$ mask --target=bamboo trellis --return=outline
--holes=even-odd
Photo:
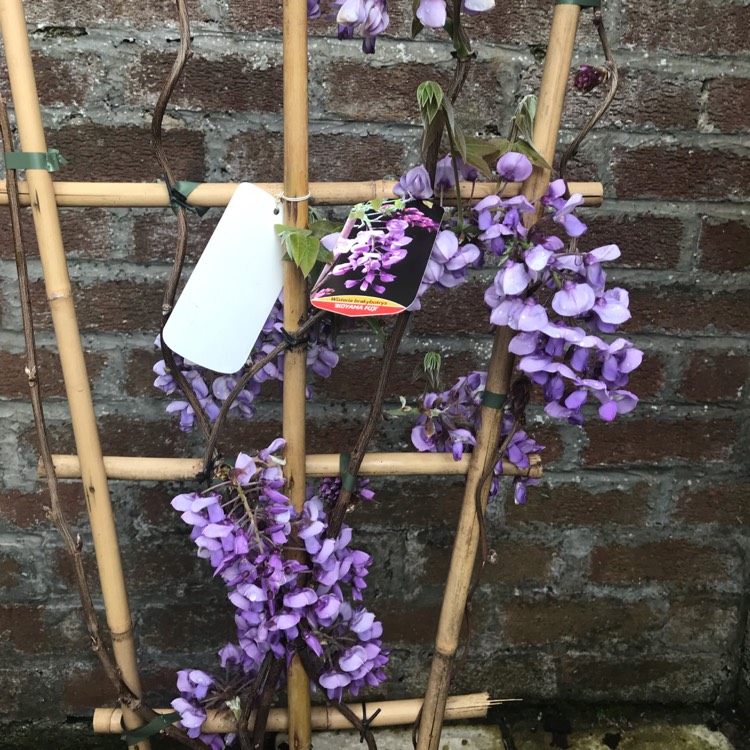
[[[81,477],[86,497],[107,620],[116,661],[128,686],[139,696],[141,691],[129,608],[107,479],[145,480],[192,479],[202,468],[201,459],[103,457],[72,296],[58,215],[58,206],[168,207],[170,197],[164,184],[54,182],[46,169],[26,169],[26,182],[20,183],[21,203],[32,207],[45,284],[69,403],[77,455],[53,457],[59,477]],[[385,702],[379,724],[413,722],[421,711],[418,750],[436,750],[444,717],[483,715],[475,696],[448,697],[451,670],[478,545],[479,529],[474,497],[478,494],[484,510],[488,489],[478,486],[496,457],[502,411],[484,407],[475,451],[457,463],[448,455],[402,454],[367,454],[360,471],[369,475],[466,474],[466,488],[437,635],[431,673],[425,700]],[[284,0],[284,182],[260,184],[267,192],[298,198],[309,195],[312,202],[331,205],[347,204],[391,196],[394,182],[308,183],[307,0]],[[550,164],[554,156],[566,87],[581,6],[598,6],[598,0],[556,0],[534,131],[535,147]],[[21,147],[24,152],[47,152],[24,15],[22,0],[0,0],[0,24]],[[285,471],[292,501],[299,511],[304,501],[306,477],[337,474],[338,454],[305,454],[305,352],[300,348],[287,351],[283,397],[283,435],[288,442]],[[271,726],[286,727],[295,750],[311,748],[311,730],[329,724],[328,711],[310,708],[309,679],[295,656],[289,672],[289,710],[273,712]],[[284,283],[285,304],[284,321],[288,330],[295,330],[308,311],[304,277],[295,266],[286,263]],[[509,331],[500,327],[496,332],[488,371],[487,390],[506,394],[514,361],[507,350]],[[200,184],[187,201],[198,206],[225,206],[233,194],[236,184]],[[546,190],[550,171],[537,166],[525,184],[509,186],[509,192],[536,199]],[[120,715],[111,709],[94,721],[99,731],[110,731],[122,719],[127,727],[138,727],[139,719],[125,708]],[[601,183],[570,183],[570,191],[582,193],[586,205],[599,205],[603,199]],[[285,223],[306,227],[308,202],[285,202]],[[538,455],[526,471],[505,462],[504,474],[542,475]],[[479,184],[473,194],[487,195],[493,186]],[[8,202],[6,185],[0,182],[0,205]],[[465,183],[460,189],[466,196],[475,188]],[[147,750],[150,744],[144,740],[137,747]]]

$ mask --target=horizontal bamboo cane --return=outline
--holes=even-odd
[[[80,207],[169,207],[167,187],[162,183],[63,182],[54,182],[56,201],[59,206]],[[320,205],[347,205],[380,198],[392,198],[395,181],[381,181],[309,183],[311,202]],[[192,205],[215,207],[223,207],[227,205],[239,183],[203,183],[188,196],[187,202]],[[603,200],[603,185],[598,182],[570,182],[569,187],[571,193],[580,193],[584,198],[584,206],[600,206]],[[472,194],[478,199],[492,193],[496,183],[462,183],[462,196],[469,198]],[[279,183],[257,183],[259,187],[273,195],[281,194],[283,185]],[[28,182],[19,181],[19,192],[22,205],[30,205]],[[0,184],[0,205],[8,204],[7,189],[4,179]],[[506,186],[505,195],[518,195],[521,188],[520,183],[513,183]],[[449,202],[453,191],[447,191],[445,195]]]
[[[422,705],[422,698],[393,701],[367,702],[364,708],[368,717],[380,711],[371,722],[372,727],[407,725],[413,723]],[[458,720],[486,717],[489,706],[501,701],[490,701],[487,692],[449,697],[447,702],[445,719]],[[317,731],[347,729],[351,729],[352,725],[335,707],[321,706],[313,706],[311,716],[312,728]],[[104,707],[95,709],[93,719],[93,731],[102,734],[116,734],[122,732],[121,721],[122,714],[119,708]],[[220,733],[235,732],[237,728],[237,720],[230,711],[209,710],[201,730],[208,733]],[[270,710],[267,727],[269,731],[279,732],[288,730],[288,715],[286,709],[279,708]],[[362,703],[349,704],[350,709],[360,715],[363,710]],[[172,708],[155,709],[157,713],[167,714],[174,712]]]
[[[360,472],[362,476],[433,475],[465,475],[469,466],[469,455],[465,454],[461,461],[455,461],[450,453],[412,453],[370,453],[365,457]],[[182,481],[194,479],[203,469],[203,458],[180,458],[104,456],[104,468],[109,479],[137,481]],[[314,454],[306,456],[306,475],[314,477],[337,476],[340,470],[340,454]],[[78,456],[73,455],[56,454],[52,456],[58,478],[79,478],[81,474]],[[532,465],[528,468],[520,468],[507,461],[503,461],[503,474],[507,476],[528,476],[539,479],[543,473],[540,455],[534,454],[529,457]],[[43,467],[39,464],[39,476],[44,477]]]

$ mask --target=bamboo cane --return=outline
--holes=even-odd
[[[439,453],[370,453],[365,456],[360,472],[362,476],[466,475],[471,457],[467,455],[455,462],[451,454]],[[172,458],[148,457],[103,456],[105,471],[109,479],[137,481],[189,481],[202,471],[204,466],[202,458]],[[314,477],[336,476],[340,470],[340,454],[311,454],[306,457],[305,467],[307,476]],[[79,457],[75,455],[56,454],[52,456],[58,478],[79,478],[81,474]],[[508,476],[528,476],[539,479],[542,475],[541,456],[532,453],[529,457],[531,464],[530,468],[518,468],[507,460],[503,460],[503,475]],[[40,462],[38,475],[43,478],[46,474]]]
[[[166,207],[170,205],[166,186],[162,183],[65,182],[54,182],[54,188],[58,206],[73,207]],[[311,202],[320,205],[346,205],[384,198],[392,198],[395,181],[380,181],[358,182],[313,182],[309,184]],[[187,202],[192,205],[212,207],[226,207],[239,183],[203,183],[188,195]],[[570,193],[581,193],[585,206],[600,206],[603,199],[603,185],[598,182],[569,182]],[[495,192],[495,183],[464,183],[460,184],[462,197],[479,199]],[[258,183],[258,187],[275,196],[282,192],[283,185],[279,183]],[[22,206],[30,204],[29,184],[20,180],[19,189]],[[505,194],[510,196],[520,194],[521,183],[511,183],[505,189]],[[4,181],[0,181],[0,206],[8,203],[7,190]],[[455,201],[455,191],[446,191],[445,200],[449,203]]]
[[[114,655],[127,685],[137,695],[141,694],[130,615],[114,521],[89,384],[70,286],[51,175],[44,169],[28,169],[26,174],[44,276],[46,293],[51,312],[71,414],[71,419],[91,524],[107,619],[112,639]],[[0,22],[21,147],[26,152],[47,152],[22,3],[21,0],[4,0],[0,5]],[[141,721],[129,709],[125,714],[126,727],[138,727]],[[147,741],[137,745],[144,750],[151,746]]]
[[[369,701],[365,703],[349,704],[349,708],[359,715],[364,711],[369,718],[377,712],[369,726],[380,727],[413,724],[422,704],[422,698],[392,701]],[[486,717],[489,707],[506,701],[490,700],[487,692],[450,697],[446,705],[445,719],[450,720],[462,720]],[[311,727],[316,731],[353,729],[353,725],[333,706],[312,706],[311,711]],[[116,734],[122,731],[120,722],[122,715],[120,708],[103,707],[95,709],[92,723],[94,732],[104,734]],[[237,719],[230,711],[209,710],[201,731],[208,733],[228,733],[237,731]],[[269,711],[267,730],[273,732],[285,732],[289,728],[287,709],[279,708]],[[157,713],[167,714],[173,712],[172,708],[155,709]]]
[[[477,436],[477,446],[472,453],[461,514],[455,540],[439,623],[430,675],[420,722],[417,750],[438,750],[443,718],[450,683],[453,660],[458,646],[462,621],[476,557],[479,535],[475,495],[481,491],[482,512],[486,506],[488,491],[478,485],[493,461],[501,430],[502,411],[483,407],[481,427]],[[558,134],[567,80],[570,68],[580,8],[573,4],[555,5],[534,130],[534,145],[548,162],[552,162]],[[508,343],[514,332],[505,327],[496,330],[488,372],[487,390],[497,393],[507,393],[513,367],[513,358],[508,351]],[[549,171],[536,168],[522,190],[526,196],[532,198],[540,196],[549,178]]]
[[[308,91],[307,0],[283,0],[283,82],[284,142],[284,218],[286,224],[306,228],[308,221],[308,200],[302,200],[308,193]],[[296,511],[301,514],[306,498],[305,462],[306,458],[306,346],[290,348],[285,354],[283,392],[283,436],[287,442],[284,472],[287,482],[287,493]],[[307,750],[312,747],[311,730],[310,681],[298,655],[294,654],[288,669],[289,745],[296,750]],[[289,261],[284,267],[284,327],[292,333],[306,318],[308,311],[306,279],[299,268]],[[304,552],[293,553],[304,559]]]

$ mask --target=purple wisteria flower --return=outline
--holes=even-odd
[[[286,340],[283,331],[283,294],[277,302],[263,327],[250,355],[250,365],[231,375],[218,375],[174,355],[175,362],[189,383],[210,421],[214,421],[218,416],[220,408],[248,367],[257,362]],[[308,333],[307,366],[320,377],[329,377],[339,358],[330,320],[324,319]],[[255,402],[260,393],[262,383],[271,380],[283,380],[285,354],[283,350],[248,381],[232,403],[229,414],[236,414],[247,419],[252,419],[256,412]],[[182,396],[174,377],[168,370],[163,359],[152,367],[156,377],[154,385],[165,393],[178,398],[167,405],[166,411],[180,416],[180,430],[188,432],[194,428],[195,415],[191,406]],[[308,398],[312,394],[308,388]],[[155,345],[159,346],[158,336]]]
[[[497,173],[504,179],[510,182],[521,182],[527,179],[533,171],[533,167],[530,161],[525,155],[515,152],[509,151],[499,158],[496,167]]]
[[[419,165],[411,169],[404,175],[400,179],[394,188],[394,192],[397,196],[405,198],[412,198],[427,199],[434,195],[429,174],[423,165]]]
[[[351,548],[352,529],[344,524],[336,537],[328,537],[326,504],[336,501],[341,488],[341,478],[322,479],[317,495],[310,489],[301,514],[296,513],[285,493],[279,453],[286,443],[279,438],[256,455],[239,453],[232,467],[223,467],[219,472],[225,479],[207,491],[177,495],[171,503],[189,526],[200,557],[208,559],[216,575],[226,583],[228,599],[234,607],[238,642],[226,644],[218,651],[222,667],[238,671],[240,682],[254,678],[269,653],[282,660],[296,648],[307,647],[324,663],[319,682],[332,700],[341,700],[345,688],[355,696],[363,686],[376,686],[386,678],[383,669],[388,660],[388,652],[382,648],[382,627],[373,614],[361,605],[371,559],[367,553]],[[221,688],[211,676],[199,670],[184,670],[177,675],[181,697],[172,703],[192,737],[198,735],[205,716],[205,705]],[[308,565],[284,557],[284,548],[294,531],[311,558]],[[354,494],[356,499],[369,500],[373,495],[366,480],[360,480]]]
[[[377,36],[385,31],[389,24],[389,18],[386,0],[334,0],[334,6],[338,7],[336,19],[338,26],[338,39],[351,39],[356,32],[363,37],[362,49],[365,54],[374,54]]]
[[[476,434],[481,421],[481,404],[486,385],[486,372],[475,371],[460,379],[447,391],[435,393],[425,393],[418,400],[419,417],[411,433],[412,444],[421,452],[451,452],[455,460],[460,460],[465,450],[471,450],[476,444]],[[494,467],[493,480],[490,489],[490,499],[499,493],[499,478],[503,473],[503,458],[522,468],[528,468],[530,464],[529,456],[543,451],[543,446],[539,445],[514,423],[513,417],[507,413],[503,417],[501,442],[507,443],[502,455]],[[517,503],[525,502],[527,484],[537,484],[538,480],[530,477],[518,476],[514,478],[514,496]]]

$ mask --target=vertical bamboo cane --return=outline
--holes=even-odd
[[[116,531],[90,389],[72,296],[51,175],[46,170],[29,169],[26,173],[48,300],[59,351],[76,446],[80,459],[81,473],[91,525],[108,626],[111,634],[114,655],[125,682],[136,695],[141,694],[130,615]],[[0,5],[0,22],[21,147],[26,152],[47,152],[46,144],[21,0],[1,0]],[[124,709],[126,725],[130,728],[139,726],[141,722],[131,711]],[[145,750],[150,747],[149,742],[141,742],[138,747]]]
[[[307,47],[307,0],[284,0],[283,8],[284,144],[284,195],[292,199],[308,194],[308,70]],[[305,471],[306,441],[305,427],[306,353],[304,346],[287,350],[285,357],[283,392],[283,436],[287,441],[285,473],[288,493],[296,510],[301,511],[305,501],[306,479]],[[309,679],[299,659],[295,655],[288,670],[289,744],[293,750],[308,750],[311,746],[311,716]],[[292,333],[305,318],[308,309],[306,283],[300,270],[291,262],[284,265],[284,326]],[[307,227],[308,205],[306,201],[284,201],[284,218],[287,225]]]
[[[494,452],[499,442],[502,418],[502,411],[482,407],[482,422],[468,472],[464,498],[443,601],[429,680],[419,727],[417,750],[437,750],[450,683],[452,663],[459,643],[460,632],[479,540],[479,529],[476,517],[475,497],[481,478],[495,460]],[[534,145],[549,163],[553,160],[580,11],[578,4],[555,5],[534,130]],[[487,390],[499,394],[507,393],[513,367],[513,357],[508,351],[509,341],[514,332],[505,327],[496,329],[488,371]],[[535,199],[545,191],[550,171],[536,167],[524,186],[523,194]],[[482,490],[482,509],[486,508],[488,487]]]

